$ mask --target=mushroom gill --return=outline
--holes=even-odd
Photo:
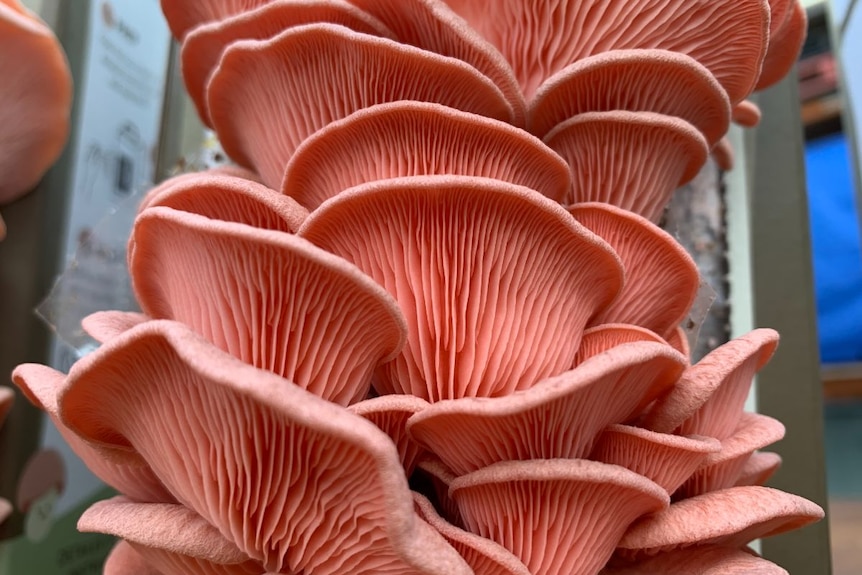
[[[135,248],[129,259],[134,290],[143,311],[152,318],[182,321],[215,345],[254,366],[274,372],[320,396],[343,405],[366,398],[375,366],[396,356],[405,341],[404,321],[394,300],[383,289],[349,262],[322,250],[294,235],[209,218],[164,207],[150,207],[137,217],[133,232]]]
[[[500,91],[489,79],[464,62],[386,39],[358,33],[333,24],[316,24],[292,28],[268,40],[244,40],[235,42],[226,49],[208,85],[207,98],[210,117],[226,153],[241,165],[254,168],[269,187],[279,187],[287,163],[300,143],[319,129],[356,111],[376,104],[404,100],[433,102],[498,119],[512,121],[512,110]]]
[[[298,147],[287,167],[281,191],[312,210],[328,199],[351,187],[378,180],[421,175],[456,175],[486,177],[521,185],[535,190],[556,201],[562,200],[569,191],[571,180],[568,166],[560,157],[535,137],[506,123],[432,103],[401,101],[364,108],[341,120],[331,123],[308,138]]]
[[[411,416],[426,409],[430,404],[422,399],[411,395],[392,394],[378,397],[366,399],[348,406],[349,411],[370,421],[383,431],[393,441],[396,446],[407,477],[411,476],[416,467],[417,462],[423,454],[423,448],[410,437],[406,430],[406,424]]]
[[[558,204],[525,187],[485,178],[458,176],[428,176],[382,180],[347,190],[324,203],[310,215],[298,234],[318,246],[349,260],[386,288],[397,300],[408,322],[407,346],[395,360],[378,368],[375,385],[379,393],[411,393],[429,401],[472,396],[501,396],[533,386],[539,380],[570,368],[578,348],[582,331],[589,319],[611,302],[623,284],[618,256],[600,238],[590,233]]]

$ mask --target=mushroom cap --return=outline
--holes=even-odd
[[[544,81],[572,63],[595,54],[619,49],[663,49],[687,54],[710,70],[727,92],[732,103],[740,101],[754,89],[767,46],[770,14],[768,0],[742,0],[730,3],[672,2],[665,0],[630,0],[613,3],[609,0],[586,0],[564,3],[547,0],[528,2],[521,0],[446,0],[450,7],[500,50],[511,65],[528,101]]]
[[[82,328],[87,334],[99,343],[105,343],[134,327],[150,320],[147,315],[136,312],[114,311],[100,311],[86,316],[82,321]]]
[[[229,45],[238,40],[262,40],[270,38],[290,28],[303,25],[319,23],[337,24],[361,33],[395,39],[394,35],[376,18],[344,0],[271,0],[266,3],[249,10],[218,20],[206,23],[194,28],[183,38],[181,56],[183,78],[188,92],[203,122],[211,127],[206,99],[206,88],[211,75],[218,65],[222,54]]]
[[[753,453],[782,439],[785,433],[785,427],[781,422],[768,416],[754,413],[743,413],[733,435],[721,442],[721,450],[711,454],[703,461],[702,465],[673,496],[680,499],[694,496],[735,486]]]
[[[260,562],[268,572],[359,573],[401,573],[411,568],[417,573],[470,573],[460,556],[415,515],[410,492],[394,443],[370,422],[308,392],[267,371],[257,369],[221,351],[175,321],[151,321],[124,334],[74,364],[60,399],[60,416],[79,436],[116,454],[143,458],[181,504],[199,515],[250,558]],[[118,513],[127,523],[130,515]]]
[[[609,304],[621,287],[622,277],[618,256],[600,239],[578,224],[562,207],[533,190],[501,181],[465,176],[425,176],[379,181],[347,190],[324,203],[310,215],[298,234],[315,244],[356,264],[394,295],[407,319],[408,344],[395,360],[378,368],[375,386],[380,394],[409,393],[431,401],[461,397],[506,395],[570,367],[580,342],[580,335],[589,318]]]
[[[733,169],[735,162],[735,152],[729,138],[724,135],[719,141],[710,151],[711,156],[720,170],[725,171],[729,171]]]
[[[501,53],[441,0],[406,0],[392,1],[366,0],[350,0],[352,4],[377,17],[393,31],[400,42],[466,62],[492,81],[501,91],[513,110],[512,124],[521,128],[525,122],[526,106],[523,94],[511,68]]]
[[[745,100],[735,105],[732,111],[732,119],[734,123],[744,127],[754,127],[758,125],[762,116],[759,106],[750,100]]]
[[[208,84],[207,97],[211,120],[225,152],[241,165],[254,168],[269,187],[279,187],[287,163],[301,142],[319,129],[360,109],[377,104],[402,100],[428,101],[506,121],[513,120],[512,109],[496,86],[474,68],[464,62],[386,39],[354,32],[338,25],[316,24],[292,28],[268,40],[246,40],[234,42],[225,51]]]
[[[591,320],[591,324],[620,323],[642,326],[665,338],[669,337],[688,314],[700,288],[700,275],[696,264],[683,247],[669,234],[645,218],[608,204],[596,203],[580,203],[569,206],[568,210],[580,223],[607,241],[620,257],[624,267],[626,283],[616,300]]]
[[[653,332],[640,326],[625,324],[603,324],[589,328],[584,331],[579,349],[572,367],[576,367],[589,358],[600,354],[610,349],[626,343],[643,342],[665,343],[663,339]]]
[[[602,570],[600,575],[643,575],[648,573],[666,575],[744,575],[788,575],[787,571],[772,563],[760,558],[745,550],[717,546],[713,547],[706,546],[676,550],[641,559],[634,563],[616,562]]]
[[[787,75],[799,57],[807,35],[808,27],[807,10],[799,0],[793,0],[787,18],[782,25],[771,37],[761,73],[756,88],[758,90],[763,90],[777,83]]]
[[[666,508],[669,498],[665,491],[648,479],[622,467],[584,460],[535,460],[531,461],[502,462],[456,479],[452,484],[450,492],[456,501],[470,531],[497,542],[517,556],[534,575],[551,575],[561,573],[597,573],[612,555],[616,543],[632,521],[645,514]]]
[[[755,452],[750,456],[740,472],[735,486],[764,485],[780,467],[782,462],[782,457],[776,453],[768,452]]]
[[[675,189],[695,177],[707,158],[708,148],[703,135],[689,123],[681,119],[650,112],[611,111],[586,113],[573,117],[558,125],[544,137],[544,141],[568,163],[572,172],[573,188],[565,203],[600,202],[615,205],[654,221],[658,219]]]
[[[588,459],[622,466],[650,479],[672,494],[682,485],[709,456],[718,452],[721,448],[721,443],[717,439],[700,436],[683,436],[653,432],[642,428],[616,424],[610,426],[603,431]]]
[[[180,321],[225,351],[254,366],[274,372],[320,396],[343,405],[366,398],[371,376],[376,364],[391,360],[403,347],[406,335],[405,323],[395,301],[381,287],[352,264],[294,235],[216,220],[164,207],[150,207],[137,217],[133,231],[135,248],[130,257],[130,270],[137,300],[148,317]]]
[[[723,440],[731,436],[736,429],[755,374],[767,364],[777,348],[779,337],[776,331],[769,329],[758,329],[720,346],[686,370],[671,392],[657,402],[639,423],[642,427],[665,433],[706,435]]]
[[[542,138],[557,125],[574,116],[588,112],[605,112],[619,110],[653,112],[683,119],[697,128],[711,146],[727,132],[730,119],[730,103],[725,91],[712,74],[700,63],[683,53],[652,49],[614,50],[593,55],[570,64],[551,77],[539,88],[528,109],[528,130]]]
[[[208,0],[204,2],[197,0],[161,0],[161,8],[173,36],[179,40],[183,39],[188,31],[206,23],[225,19],[243,12],[251,10],[268,3],[273,0]]]
[[[139,213],[149,207],[162,206],[219,220],[240,223],[264,229],[293,233],[299,228],[307,216],[308,211],[291,198],[252,180],[227,174],[220,170],[184,174],[167,180],[148,192],[139,208]]]
[[[528,390],[497,398],[465,398],[439,402],[411,417],[407,424],[408,433],[434,453],[457,475],[463,475],[501,461],[540,459],[574,459],[588,456],[600,432],[610,424],[629,421],[673,385],[686,364],[679,354],[665,344],[638,342],[619,346],[587,360],[575,369],[540,382]]]
[[[94,474],[106,484],[134,500],[144,502],[175,502],[173,497],[142,459],[129,455],[118,459],[90,444],[71,431],[60,418],[57,397],[66,386],[66,375],[45,366],[34,364],[22,364],[15,369],[11,378],[29,401],[47,414],[63,438],[73,451],[87,466]]]
[[[435,455],[426,451],[417,463],[416,471],[430,481],[430,486],[435,498],[437,506],[443,516],[450,524],[460,527],[464,525],[463,520],[460,515],[457,505],[449,495],[449,488],[456,475]]]
[[[532,575],[526,567],[519,559],[503,547],[491,540],[461,529],[451,524],[438,514],[431,502],[422,495],[414,492],[414,499],[417,511],[422,518],[445,538],[449,544],[453,546],[471,567],[476,575]]]
[[[420,398],[409,395],[397,395],[393,394],[367,399],[351,405],[348,409],[353,413],[359,415],[373,423],[390,437],[396,446],[407,477],[411,476],[416,466],[417,461],[424,451],[406,432],[406,423],[410,416],[427,408],[431,404]]]
[[[432,103],[401,101],[364,108],[339,121],[333,122],[306,139],[297,149],[287,167],[281,191],[310,209],[315,209],[324,201],[351,187],[378,180],[409,176],[449,174],[492,178],[531,188],[556,201],[562,200],[572,187],[568,165],[540,140],[507,123]]]
[[[619,542],[618,550],[629,558],[642,557],[686,547],[719,545],[739,548],[756,539],[775,535],[800,528],[817,521],[824,516],[823,510],[817,505],[803,498],[767,487],[751,486],[747,487],[736,487],[708,493],[674,503],[665,510],[643,517],[632,525]]]
[[[151,564],[126,541],[121,540],[115,544],[105,561],[103,568],[103,575],[127,575],[131,574],[140,575],[164,575]]]
[[[688,334],[683,326],[679,326],[674,330],[673,330],[667,338],[667,342],[675,349],[681,353],[690,360],[691,356],[691,349]]]
[[[263,569],[260,562],[251,560],[247,554],[194,511],[181,505],[169,504],[137,503],[123,497],[115,497],[94,504],[83,513],[78,522],[78,530],[85,533],[105,533],[122,539],[124,547],[115,548],[106,564],[105,573],[109,575],[108,564],[119,575],[155,573],[153,574],[196,573],[234,575],[261,575]],[[130,566],[142,566],[150,571],[121,571],[116,563],[122,563]]]
[[[21,512],[26,513],[34,502],[48,492],[52,488],[62,492],[66,483],[66,467],[62,457],[59,452],[53,449],[45,449],[35,453],[27,462],[19,477],[16,498],[17,507]]]
[[[0,2],[0,75],[3,79],[3,87],[0,91],[0,154],[0,205],[8,203],[31,191],[62,152],[69,134],[72,99],[72,80],[65,54],[55,35],[47,25],[16,2]]]

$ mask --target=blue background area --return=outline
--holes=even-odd
[[[859,213],[856,208],[853,177],[850,166],[847,142],[842,133],[810,141],[806,145],[806,167],[815,280],[821,358],[823,363],[862,361],[862,254],[860,250]]]

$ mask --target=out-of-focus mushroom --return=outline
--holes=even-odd
[[[622,260],[626,279],[625,286],[615,301],[591,320],[592,325],[620,323],[642,326],[664,338],[669,337],[687,315],[699,290],[700,276],[695,262],[682,246],[669,234],[645,218],[611,205],[599,203],[580,203],[569,206],[568,210],[579,222],[609,243]]]
[[[729,171],[733,169],[735,162],[735,152],[729,138],[724,135],[719,141],[710,151],[711,156],[720,170],[725,171]]]
[[[571,184],[569,169],[565,162],[542,142],[529,134],[506,123],[436,104],[419,102],[394,102],[363,109],[318,131],[299,146],[287,167],[281,191],[310,209],[315,209],[324,201],[351,187],[373,181],[407,176],[430,175],[458,175],[486,177],[518,184],[533,189],[558,202],[568,194]]]
[[[666,0],[628,0],[621,2],[606,0],[587,0],[563,3],[546,0],[527,2],[520,0],[446,0],[450,7],[500,50],[511,65],[528,101],[545,80],[575,61],[606,51],[624,49],[657,48],[684,53],[698,61],[713,73],[728,93],[733,104],[739,102],[754,89],[767,47],[770,11],[768,0],[743,0],[731,3],[674,2]]]
[[[585,58],[571,64],[550,78],[539,88],[528,109],[528,129],[538,137],[543,137],[557,125],[574,116],[588,112],[606,112],[618,110],[652,112],[683,119],[698,129],[711,147],[727,132],[730,119],[730,104],[726,92],[710,72],[694,59],[681,53],[664,50],[645,49],[641,50],[613,50]]]
[[[377,104],[402,100],[428,101],[506,121],[513,121],[513,112],[500,90],[486,77],[464,62],[386,39],[358,33],[333,24],[317,24],[292,28],[268,40],[246,40],[235,42],[226,49],[208,85],[207,96],[210,117],[226,153],[242,165],[254,168],[268,186],[278,188],[287,163],[301,142],[319,129],[356,111]]]
[[[102,575],[165,575],[151,564],[126,541],[122,540],[115,544],[104,563]]]
[[[573,370],[540,382],[527,390],[499,398],[465,398],[439,402],[411,417],[407,424],[408,433],[434,453],[458,476],[501,461],[562,458],[571,459],[588,456],[602,430],[610,424],[629,421],[674,384],[686,364],[678,353],[665,344],[638,342],[619,346],[587,360]]]
[[[584,460],[536,460],[499,463],[453,480],[451,491],[470,531],[497,542],[517,556],[534,575],[553,575],[562,573],[597,574],[612,555],[616,543],[633,521],[644,514],[661,510],[667,506],[669,497],[663,489],[648,479],[622,467]]]
[[[294,235],[211,219],[165,207],[150,207],[138,216],[133,231],[135,248],[130,257],[130,271],[137,300],[149,318],[180,320],[220,348],[254,366],[274,372],[324,398],[345,405],[367,397],[371,375],[377,364],[392,359],[402,348],[406,332],[404,320],[393,298],[352,264]]]
[[[412,496],[393,442],[370,422],[308,392],[267,371],[250,366],[212,346],[183,325],[168,321],[153,321],[128,331],[74,364],[60,394],[60,416],[73,431],[114,458],[142,458],[183,506],[194,512],[246,555],[271,573],[401,573],[409,569],[428,575],[441,573],[466,574],[470,572],[463,560],[437,533],[415,515]],[[139,533],[146,524],[140,514],[120,511],[113,516]],[[184,541],[160,521],[153,521],[172,533],[171,542]],[[107,531],[103,522],[92,527],[93,531]]]
[[[612,111],[583,113],[560,124],[545,136],[544,141],[568,163],[572,172],[573,184],[571,193],[566,199],[567,204],[586,202],[600,202],[614,205],[654,221],[659,219],[674,190],[697,175],[706,160],[708,149],[704,136],[694,127],[682,119],[649,112]]]
[[[3,79],[3,87],[0,91],[0,154],[0,205],[13,201],[32,190],[61,153],[68,137],[72,96],[72,79],[64,51],[50,28],[36,16],[27,10],[16,0],[0,1],[0,75]],[[5,234],[5,226],[0,218],[0,240]]]
[[[819,506],[803,498],[766,487],[753,486],[749,487],[737,487],[708,493],[674,503],[665,510],[644,517],[633,524],[619,542],[618,551],[627,558],[641,558],[676,549],[688,547],[717,545],[740,548],[754,540],[801,528],[822,518],[825,514]]]
[[[755,103],[750,100],[744,100],[735,106],[732,111],[732,121],[737,124],[744,127],[754,127],[758,125],[761,119],[762,115],[760,108]]]
[[[720,346],[686,370],[672,391],[655,404],[638,425],[664,433],[693,434],[710,436],[723,440],[731,436],[736,429],[755,374],[767,364],[778,346],[778,334],[772,329],[758,329]]]
[[[765,415],[753,413],[744,413],[733,435],[721,442],[721,450],[711,454],[705,459],[701,468],[696,471],[673,496],[678,499],[690,497],[735,486],[753,453],[784,438],[785,428],[781,422]]]
[[[461,555],[474,571],[475,575],[532,575],[526,567],[516,556],[498,544],[491,540],[461,529],[449,523],[439,515],[429,500],[418,493],[413,493],[417,511],[422,518],[445,538]]]
[[[430,404],[423,399],[410,395],[392,394],[364,400],[349,406],[350,411],[372,422],[389,436],[396,446],[407,477],[411,476],[416,466],[417,461],[425,450],[406,433],[406,422],[413,415],[427,408]]]
[[[808,31],[807,10],[799,0],[792,0],[788,15],[782,26],[772,34],[756,89],[763,90],[775,84],[785,77],[799,58]]]
[[[183,39],[181,57],[183,78],[188,92],[201,118],[207,125],[211,125],[206,100],[206,88],[211,74],[217,67],[222,54],[229,45],[238,40],[264,40],[275,36],[290,28],[314,23],[329,23],[343,26],[357,32],[395,39],[393,35],[380,21],[344,0],[272,0],[254,9],[242,12],[224,19],[206,23],[191,30]]]
[[[477,396],[501,396],[530,387],[544,378],[568,369],[577,351],[585,323],[613,300],[623,281],[619,258],[606,243],[576,222],[561,206],[528,188],[485,178],[458,176],[422,176],[379,181],[353,188],[330,199],[312,213],[298,233],[313,243],[356,264],[394,295],[407,319],[408,343],[401,355],[378,369],[375,385],[379,393],[409,393],[433,402],[442,399]]]
[[[618,424],[610,426],[601,433],[589,459],[625,467],[650,479],[666,490],[669,495],[674,493],[710,455],[718,452],[721,448],[721,443],[717,439],[700,436],[683,436],[653,432],[642,428]]]

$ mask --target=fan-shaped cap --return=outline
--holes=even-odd
[[[691,476],[673,497],[681,499],[727,488],[736,485],[745,466],[753,453],[782,439],[785,433],[785,427],[781,422],[768,416],[754,413],[743,413],[733,435],[721,442],[721,450],[711,454],[705,459],[701,468]]]
[[[663,511],[644,517],[632,525],[619,542],[618,550],[628,557],[642,557],[685,547],[715,545],[740,548],[756,539],[775,535],[800,528],[817,521],[824,516],[823,510],[815,504],[798,496],[765,487],[753,486],[749,487],[738,487],[712,492],[674,503]]]
[[[439,515],[429,500],[423,496],[414,492],[414,499],[417,511],[421,517],[443,536],[461,555],[472,569],[475,575],[531,575],[529,570],[518,558],[501,546],[491,540],[461,529],[449,523]]]
[[[428,575],[440,573],[467,574],[469,570],[455,551],[415,515],[412,499],[396,449],[391,440],[373,424],[274,375],[244,363],[210,345],[180,323],[154,320],[127,332],[79,361],[72,369],[60,400],[61,416],[76,433],[120,457],[127,453],[144,459],[182,505],[194,511],[253,560],[259,561],[268,572],[310,572],[332,575],[346,573],[401,573],[409,568]]]
[[[210,116],[225,152],[240,164],[254,168],[269,187],[279,187],[287,163],[300,143],[317,130],[358,110],[377,104],[402,100],[428,101],[506,121],[513,120],[512,111],[499,89],[487,78],[466,63],[386,39],[353,32],[338,25],[319,24],[292,28],[267,41],[244,40],[236,42],[226,49],[206,89]]]
[[[456,500],[470,531],[497,542],[513,553],[536,575],[551,575],[561,573],[598,573],[613,553],[613,548],[630,523],[642,515],[665,508],[668,502],[667,493],[651,481],[622,467],[584,460],[537,460],[520,462],[503,462],[456,479],[451,486],[451,494]]]
[[[161,8],[170,29],[175,38],[182,40],[188,31],[198,26],[206,23],[225,19],[229,17],[258,7],[268,3],[273,0],[210,0],[203,2],[196,0],[160,0]]]
[[[775,84],[785,77],[799,58],[808,31],[807,10],[799,0],[793,0],[788,16],[784,23],[772,36],[769,43],[769,47],[764,60],[761,74],[756,87],[757,90],[763,90]]]
[[[281,190],[310,209],[315,209],[324,201],[346,189],[372,181],[408,176],[449,174],[493,178],[531,188],[554,200],[562,200],[571,188],[571,178],[567,164],[540,140],[506,123],[431,103],[405,101],[378,105],[358,111],[344,119],[330,124],[305,140],[299,147],[288,165]]]
[[[761,119],[762,115],[760,108],[753,102],[749,100],[745,100],[735,105],[732,111],[732,118],[733,122],[744,127],[754,127],[758,125]]]
[[[744,575],[789,575],[786,570],[747,551],[720,546],[710,547],[706,546],[672,551],[641,559],[634,563],[617,562],[601,571],[600,575],[643,575],[647,573],[666,575]]]
[[[781,456],[776,453],[768,452],[755,452],[750,456],[740,472],[735,486],[764,485],[780,467],[782,462]]]
[[[142,566],[152,573],[169,575],[173,574],[190,573],[205,575],[261,575],[264,570],[259,562],[252,560],[232,542],[224,537],[218,530],[193,511],[181,505],[171,504],[146,504],[136,503],[122,497],[115,497],[95,504],[84,512],[77,523],[79,531],[87,533],[103,533],[122,538],[127,548],[115,548],[108,562]],[[117,575],[138,575],[138,571],[117,571]],[[110,573],[107,563],[105,573]]]
[[[713,73],[736,104],[754,89],[766,49],[769,30],[769,6],[766,0],[743,0],[731,3],[669,2],[665,0],[630,0],[613,3],[609,0],[590,0],[563,3],[546,0],[527,2],[519,0],[447,0],[448,4],[502,52],[511,65],[528,101],[545,80],[572,63],[592,55],[612,50],[656,48],[683,53],[698,61]]]
[[[558,204],[527,188],[491,179],[457,176],[424,176],[382,181],[354,188],[326,202],[309,216],[299,234],[322,248],[350,260],[393,294],[407,317],[408,345],[395,361],[380,367],[375,385],[381,393],[408,393],[433,401],[457,397],[506,395],[568,368],[578,348],[581,333],[589,318],[609,304],[623,283],[617,255],[604,242],[584,229]]]
[[[206,87],[211,74],[215,70],[226,47],[238,40],[261,40],[273,37],[287,29],[303,25],[319,23],[337,24],[358,32],[395,39],[392,33],[376,18],[344,0],[271,0],[265,4],[227,18],[201,25],[191,30],[183,40],[181,56],[183,76],[187,90],[202,120],[209,125],[209,115],[206,102]]]
[[[643,327],[626,324],[603,324],[589,328],[584,331],[579,349],[572,367],[576,367],[588,359],[620,345],[637,342],[646,342],[665,343],[663,339],[653,332]]]
[[[513,109],[512,123],[519,127],[524,126],[526,103],[513,71],[500,52],[457,15],[441,0],[401,0],[397,1],[359,0],[349,0],[355,5],[378,18],[391,28],[400,42],[443,55],[459,59],[474,67],[498,86]]]
[[[607,203],[634,212],[654,221],[658,219],[675,189],[695,177],[706,160],[708,150],[706,142],[698,130],[684,120],[650,112],[613,111],[584,113],[559,124],[543,140],[569,163],[574,182],[571,194],[565,203],[596,202]]]
[[[664,433],[695,434],[715,437],[721,440],[728,438],[736,428],[754,376],[761,369],[767,364],[778,346],[778,333],[770,329],[758,329],[718,347],[694,365],[688,368],[672,391],[654,405],[641,422],[641,426]]]
[[[13,201],[33,189],[45,173],[61,154],[68,136],[72,101],[72,78],[64,52],[50,28],[16,2],[0,2],[0,75],[3,79],[3,87],[0,91],[0,172],[0,205]]]
[[[128,542],[122,540],[115,544],[108,556],[103,567],[103,575],[165,575],[144,559]]]
[[[143,314],[136,312],[114,311],[101,311],[86,316],[82,321],[82,328],[87,334],[99,343],[104,343],[136,326],[150,320],[150,318]]]
[[[608,204],[594,203],[581,203],[570,206],[568,210],[579,222],[608,242],[621,258],[625,272],[625,286],[614,303],[591,320],[594,325],[605,323],[622,323],[642,326],[667,339],[687,315],[697,295],[700,284],[700,275],[694,261],[682,246],[669,234],[648,220],[633,213]]]
[[[586,457],[590,453],[598,435],[609,424],[627,421],[637,415],[652,401],[671,387],[686,364],[679,354],[665,344],[641,342],[622,345],[587,360],[575,369],[540,382],[528,390],[498,398],[465,398],[439,402],[410,418],[407,425],[408,433],[438,456],[458,476],[500,461]]]
[[[674,493],[710,455],[718,452],[721,448],[721,443],[717,439],[700,436],[682,436],[653,432],[642,428],[615,424],[605,429],[599,437],[589,459],[622,466],[650,479],[662,487],[670,494]]]
[[[449,523],[460,527],[464,525],[456,503],[449,495],[449,489],[456,476],[437,456],[426,451],[417,464],[416,471],[430,481],[432,491],[436,499],[436,503],[443,516]]]
[[[683,53],[660,50],[613,50],[588,57],[569,65],[543,83],[528,107],[528,130],[542,138],[557,125],[576,115],[588,112],[605,112],[619,110],[653,112],[683,119],[697,128],[704,136],[708,144],[712,145],[726,133],[730,123],[730,104],[726,92],[711,73],[697,61]]]
[[[293,233],[299,228],[308,214],[307,210],[292,199],[255,181],[214,170],[205,172],[186,174],[167,180],[149,192],[142,203],[139,212],[149,207],[161,206],[196,214],[219,220],[240,223],[264,229]]]
[[[34,364],[22,364],[15,369],[12,375],[13,381],[30,402],[47,414],[65,441],[94,474],[106,484],[135,500],[149,502],[173,502],[174,498],[168,492],[146,463],[138,457],[125,454],[121,462],[90,444],[71,431],[60,418],[57,398],[66,386],[65,375],[48,367]]]
[[[417,461],[424,451],[406,432],[406,423],[410,416],[427,408],[431,404],[420,398],[409,395],[396,395],[392,394],[364,400],[349,406],[350,411],[365,418],[373,423],[390,437],[396,446],[407,477],[411,476],[415,468]]]
[[[163,207],[151,207],[137,217],[133,232],[136,247],[131,256],[130,269],[137,298],[144,313],[155,319],[171,319],[183,322],[218,347],[255,366],[276,373],[326,399],[345,405],[366,397],[374,367],[395,357],[405,342],[405,322],[394,300],[376,283],[350,263],[292,235],[208,218]]]
[[[667,338],[667,342],[675,349],[681,353],[690,360],[691,356],[691,349],[687,332],[682,326],[678,326],[675,330],[673,330]]]

